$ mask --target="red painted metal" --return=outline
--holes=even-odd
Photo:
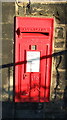
[[[16,27],[15,30],[15,65],[16,63],[15,68],[15,102],[48,102],[50,97],[50,86],[51,76],[51,72],[52,56],[51,58],[52,52],[53,34],[53,29],[54,19],[52,18],[45,18],[21,17],[16,17],[15,20]],[[27,60],[28,58],[26,57],[33,57],[31,58],[36,60],[31,60],[35,62],[33,62]],[[36,56],[39,55],[39,58],[34,57]],[[37,58],[38,60],[38,62],[36,64]],[[30,68],[29,64],[30,65],[32,66]],[[30,64],[28,63],[30,62]]]

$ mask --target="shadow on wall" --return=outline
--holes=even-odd
[[[65,56],[65,60],[66,72],[65,76],[66,78],[65,84],[64,95],[64,99],[63,97],[64,101],[64,106],[67,112],[67,55]],[[67,25],[66,27],[66,50],[67,48]]]
[[[64,50],[65,51],[57,52],[57,53],[53,53],[52,55],[44,56],[41,58],[41,61],[42,59],[50,58],[50,57],[56,57],[59,56],[60,59],[59,60],[57,66],[56,67],[57,78],[56,78],[56,88],[55,88],[55,93],[54,94],[55,94],[54,100],[56,98],[56,95],[57,95],[56,89],[57,90],[57,88],[59,84],[59,79],[60,79],[59,71],[58,71],[58,68],[61,62],[62,62],[62,55],[66,55],[67,54],[67,50]],[[9,96],[8,99],[9,98],[10,101],[10,95],[11,95],[11,93],[13,94],[13,92],[10,92],[10,69],[11,67],[15,67],[17,65],[25,64],[27,61],[22,61],[14,64],[15,63],[5,64],[0,66],[0,69],[8,68],[8,89],[7,89],[8,91],[6,92],[6,89],[3,88],[3,91],[4,93],[8,93]],[[65,91],[66,91],[66,88]],[[67,88],[67,87],[66,87]],[[64,95],[65,96],[65,95]],[[65,97],[64,98],[65,98]]]
[[[64,101],[64,106],[67,112],[67,75],[66,73],[65,75],[66,79],[65,84],[66,85],[64,91],[64,99],[63,97]],[[65,60],[66,72],[67,73],[67,54],[65,57]],[[67,38],[66,40],[66,50],[67,48]],[[66,31],[66,39],[67,37],[67,29]],[[67,26],[66,25],[66,27],[67,27]]]
[[[53,101],[52,101],[48,103],[22,103],[18,102],[20,103],[15,103],[12,101],[11,103],[10,98],[10,97],[12,93],[11,94],[12,90],[10,93],[10,67],[17,65],[26,63],[26,61],[22,61],[24,62],[15,63],[15,64],[13,63],[9,64],[5,64],[1,66],[0,65],[0,69],[8,68],[8,76],[9,80],[8,85],[9,83],[8,88],[8,93],[4,88],[3,91],[8,94],[9,94],[8,100],[4,102],[3,101],[2,107],[3,105],[3,118],[6,117],[13,117],[13,119],[16,115],[16,109],[22,109],[23,111],[21,115],[25,117],[29,115],[31,115],[28,117],[35,118],[57,118],[58,115],[60,117],[58,118],[63,117],[64,119],[65,115],[64,109],[65,109],[66,111],[67,107],[67,86],[65,87],[64,94],[64,102],[63,104],[63,100],[58,100],[54,101],[55,99]],[[44,59],[46,58],[60,56],[60,58],[58,63],[56,67],[57,76],[56,80],[57,78],[57,82],[56,85],[57,83],[55,90],[55,98],[56,98],[57,93],[56,90],[59,83],[59,76],[58,69],[59,65],[62,61],[62,57],[61,57],[62,55],[66,55],[67,54],[67,50],[59,52],[58,52],[48,56],[44,56],[40,59]],[[30,114],[29,110],[33,110],[34,111]],[[28,110],[26,114],[25,111],[27,110]],[[45,111],[45,116],[43,115],[44,113]],[[57,114],[56,111],[59,111]],[[64,108],[62,107],[64,106]]]
[[[67,84],[64,90],[64,106],[67,111]]]

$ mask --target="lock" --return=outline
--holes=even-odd
[[[23,75],[23,79],[27,78],[27,74],[25,72]]]

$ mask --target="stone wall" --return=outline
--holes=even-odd
[[[3,88],[2,92],[3,96],[2,100],[4,101],[5,100],[7,101],[9,97],[9,93],[10,94],[11,99],[13,95],[12,91],[13,91],[13,68],[11,67],[12,68],[6,67],[5,68],[5,64],[9,64],[13,62],[13,49],[14,35],[14,23],[15,9],[15,3],[11,2],[12,3],[8,2],[2,2],[2,64],[4,67],[2,70],[2,86]],[[9,80],[10,78],[10,82]],[[9,90],[10,88],[11,90]]]
[[[9,64],[13,62],[13,58],[14,42],[14,15],[19,16],[40,17],[53,17],[55,21],[54,28],[54,38],[53,53],[55,53],[57,52],[53,58],[52,67],[51,87],[50,102],[48,103],[44,103],[43,116],[43,118],[65,118],[67,106],[66,100],[67,100],[66,92],[67,86],[67,73],[66,75],[67,70],[67,66],[66,61],[67,55],[62,53],[66,53],[67,52],[63,52],[67,49],[67,34],[66,36],[67,30],[67,16],[66,18],[67,12],[67,4],[66,2],[60,3],[62,2],[54,3],[55,2],[47,3],[46,2],[40,3],[42,2],[37,3],[33,3],[29,4],[25,2],[19,3],[4,3],[3,1],[2,6],[2,49],[3,47],[2,51],[3,55],[2,60],[2,64]],[[13,67],[7,67],[2,70],[2,76],[3,94],[3,101],[9,101],[7,100],[13,101]]]
[[[64,54],[62,55],[63,52],[60,51],[65,51],[66,49],[66,39],[67,39],[66,35],[66,31],[67,17],[66,18],[67,10],[67,4],[65,3],[60,3],[62,2],[56,3],[58,2],[54,3],[51,3],[53,2],[49,3],[43,2],[44,3],[38,2],[40,3],[33,3],[29,4],[30,6],[29,5],[28,7],[28,3],[19,3],[17,8],[16,11],[16,15],[18,16],[22,16],[39,17],[53,17],[55,21],[54,28],[54,40],[53,53],[57,53],[56,52],[60,55],[53,57],[52,70],[51,88],[51,92],[50,101],[52,102],[48,103],[45,104],[44,102],[44,112],[43,116],[44,114],[44,118],[46,113],[46,118],[64,118],[66,113],[64,108],[65,102],[65,98],[66,100],[65,96],[66,92],[65,87],[66,89],[66,83],[67,79],[66,70],[67,69],[65,59],[66,61],[66,54]]]
[[[16,3],[16,6],[18,6],[17,10],[16,8],[16,15],[19,16],[23,16],[38,17],[53,17],[55,21],[54,28],[54,46],[53,51],[54,53],[59,52],[66,50],[66,32],[67,16],[66,18],[67,10],[67,5],[64,1],[64,3],[60,2],[59,3],[55,2],[55,3],[53,2],[49,3],[45,2],[41,3],[42,2],[36,3],[30,3],[28,6],[28,3],[23,2],[22,4],[21,1],[18,5]],[[55,56],[53,59],[52,78],[52,85],[51,89],[52,93],[51,93],[53,97],[51,97],[51,100],[54,96],[53,91],[55,92],[56,84],[58,84],[57,86],[57,90],[59,87],[59,95],[61,90],[62,91],[62,95],[63,97],[63,93],[65,86],[66,76],[65,78],[66,74],[65,75],[66,67],[65,60],[66,55],[61,55],[61,56],[60,58],[60,54],[59,56]],[[56,71],[57,64],[58,66],[57,70]],[[59,96],[61,98],[62,98],[60,94]],[[58,92],[57,95],[56,97],[58,97]],[[57,71],[58,69],[58,73]],[[58,83],[59,81],[59,85]],[[55,86],[54,84],[55,82]]]

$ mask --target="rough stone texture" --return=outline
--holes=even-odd
[[[13,51],[14,33],[14,19],[15,11],[17,16],[22,16],[39,17],[54,17],[55,21],[55,26],[54,41],[54,45],[53,52],[60,52],[67,49],[67,40],[66,42],[67,37],[66,32],[67,34],[67,16],[66,18],[67,12],[67,3],[60,3],[62,2],[56,3],[40,3],[31,3],[31,5],[30,10],[27,6],[27,3],[23,2],[25,3],[19,3],[18,6],[14,3],[2,3],[2,32],[3,36],[2,41],[3,46],[1,47],[3,48],[2,53],[3,51],[2,63],[5,64],[12,63],[13,61]],[[60,56],[55,56],[53,59],[52,67],[51,92],[50,101],[49,103],[45,103],[43,104],[43,108],[39,110],[37,109],[39,113],[36,115],[37,112],[33,111],[32,113],[31,111],[32,119],[35,115],[35,118],[38,118],[38,116],[43,118],[64,118],[64,120],[66,115],[67,115],[66,109],[67,111],[67,102],[66,104],[67,98],[67,73],[67,65],[66,61],[67,55],[60,55],[62,56],[62,60]],[[21,113],[21,116],[19,117],[23,117],[23,114],[24,114],[30,118],[29,111],[26,111],[27,108],[29,110],[30,110],[30,106],[32,107],[31,109],[35,108],[36,105],[30,104],[25,104],[24,109],[22,105],[21,110],[20,109],[21,104],[15,104],[12,102],[4,102],[3,105],[3,118],[13,118],[16,114],[18,117]],[[3,84],[3,101],[7,101],[9,100],[14,101],[12,100],[13,90],[13,68],[11,67],[8,71],[8,68],[4,68],[2,73],[3,79],[2,78]],[[20,110],[19,113],[17,113],[19,112],[14,110],[18,109]],[[8,105],[7,111],[5,110]],[[24,112],[22,112],[22,107],[24,111],[25,110]],[[11,109],[9,112],[8,109]],[[10,83],[9,81],[10,79]],[[26,105],[26,109],[25,108]],[[9,117],[8,115],[9,113]],[[40,113],[40,116],[39,115]]]
[[[15,9],[15,3],[9,2],[3,2],[2,5],[2,63],[3,65],[8,64],[13,62],[13,48],[14,34],[14,23]],[[9,72],[9,67],[5,68],[3,68],[2,71],[2,84],[3,88],[2,92],[3,96],[3,100],[8,100],[9,96],[9,93],[12,95],[11,91],[12,91],[11,89],[10,92],[9,91],[9,86],[10,88],[9,83],[9,77],[10,79],[11,87],[13,87],[12,82],[13,84],[13,79],[11,79],[12,77],[11,73],[12,74],[13,74],[12,71],[12,67],[11,67]]]

